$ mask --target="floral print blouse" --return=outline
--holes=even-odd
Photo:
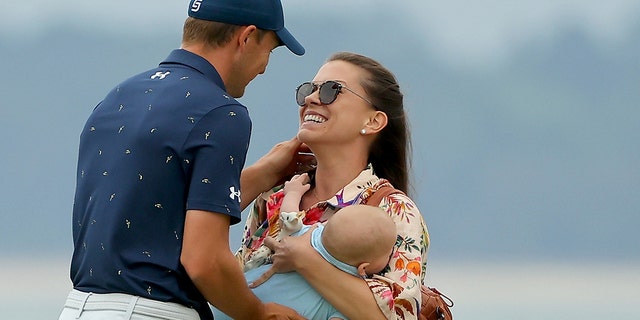
[[[424,221],[415,203],[401,192],[384,197],[379,205],[383,209],[392,217],[396,225],[398,234],[395,247],[388,265],[381,273],[365,279],[373,293],[380,308],[388,319],[417,319],[420,302],[420,287],[425,277],[429,235]],[[235,256],[242,266],[262,244],[267,235],[274,237],[278,234],[277,222],[281,203],[284,195],[281,185],[256,200],[245,225],[242,244]],[[376,176],[370,163],[361,174],[329,200],[320,202],[308,209],[303,222],[308,226],[318,222],[326,222],[321,217],[328,217],[341,208],[354,204],[364,203],[375,191],[384,186],[391,186],[389,182]]]

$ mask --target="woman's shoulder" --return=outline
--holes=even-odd
[[[368,204],[375,205],[376,202],[382,204],[383,199],[387,202],[393,201],[398,202],[407,202],[415,204],[411,197],[401,190],[396,188],[387,180],[383,178],[380,178],[374,183],[364,192],[362,197],[364,202]]]

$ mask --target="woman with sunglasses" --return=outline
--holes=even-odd
[[[276,252],[272,255],[273,267],[252,285],[258,286],[273,273],[295,271],[299,273],[327,300],[350,319],[417,319],[420,302],[420,288],[426,272],[426,257],[429,240],[426,226],[416,205],[406,194],[408,190],[410,141],[402,95],[394,75],[376,61],[358,54],[344,52],[335,54],[321,67],[312,81],[301,84],[296,91],[296,99],[300,109],[300,125],[297,138],[314,153],[317,164],[314,171],[311,189],[304,194],[300,206],[305,212],[304,224],[310,225],[329,220],[335,212],[349,205],[365,203],[379,188],[391,186],[403,192],[389,195],[382,199],[379,204],[395,221],[397,232],[397,241],[387,267],[377,275],[363,279],[342,272],[323,259],[310,245],[308,236],[290,237],[278,242],[270,238],[278,235],[277,222],[284,191],[279,187],[262,194],[255,202],[246,224],[244,237],[236,258],[243,264],[251,259],[253,253],[264,243]]]

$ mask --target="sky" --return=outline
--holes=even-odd
[[[634,20],[634,14],[640,5],[634,0],[611,0],[607,1],[587,0],[522,0],[518,1],[494,0],[468,1],[464,0],[438,1],[422,1],[412,0],[391,2],[382,0],[318,1],[296,0],[284,0],[285,16],[311,13],[343,15],[352,15],[362,18],[386,6],[390,12],[399,12],[425,37],[421,39],[407,39],[407,41],[427,41],[440,50],[440,54],[459,63],[485,63],[502,57],[521,39],[551,36],[558,26],[572,23],[583,26],[604,45],[621,40]],[[131,1],[119,0],[96,2],[69,0],[58,2],[53,7],[47,0],[35,0],[18,3],[6,1],[0,4],[0,36],[9,37],[30,38],[44,31],[52,25],[63,23],[79,25],[89,25],[93,28],[119,34],[132,32],[175,32],[185,17],[175,12],[185,12],[184,1],[154,0]],[[295,35],[295,27],[291,30]]]
[[[610,116],[602,112],[602,122],[576,126],[585,132],[559,136],[555,125],[576,124],[584,119],[579,105],[556,110],[571,94],[565,86],[548,94],[560,101],[528,110],[526,102],[511,109],[465,108],[446,110],[441,120],[413,118],[414,142],[417,175],[439,176],[429,170],[442,171],[437,189],[461,188],[443,203],[461,211],[475,212],[469,207],[494,201],[491,196],[514,199],[514,207],[535,216],[538,202],[551,202],[560,212],[595,207],[603,210],[583,221],[570,221],[576,216],[568,216],[550,228],[562,234],[562,229],[574,222],[598,235],[598,221],[616,219],[607,210],[638,194],[637,151],[621,152],[620,159],[611,151],[638,148],[609,138],[620,138],[615,128],[603,128]],[[432,1],[410,0],[392,2],[379,0],[325,1],[283,0],[288,29],[295,35],[312,15],[323,17],[327,23],[314,24],[313,38],[299,38],[310,52],[301,60],[277,50],[271,61],[274,69],[288,65],[310,77],[332,47],[332,39],[339,38],[348,30],[365,29],[373,25],[391,28],[403,24],[413,32],[399,35],[397,39],[381,39],[381,45],[366,48],[368,55],[384,57],[393,56],[385,41],[404,44],[397,51],[424,49],[441,67],[429,65],[427,70],[434,73],[455,70],[470,77],[459,86],[477,86],[474,91],[482,92],[489,69],[513,67],[506,62],[527,44],[559,41],[557,30],[572,26],[585,32],[584,36],[604,52],[622,46],[638,21],[640,5],[637,0],[585,1],[574,0],[510,1],[490,0],[468,1]],[[598,261],[587,266],[575,261],[536,259],[509,252],[510,259],[496,261],[473,254],[473,261],[450,259],[441,254],[448,244],[437,241],[466,235],[439,235],[443,223],[469,223],[461,217],[430,218],[434,242],[430,258],[429,281],[455,299],[454,315],[460,319],[538,319],[549,315],[540,310],[549,310],[561,320],[608,318],[640,319],[632,297],[640,297],[640,276],[636,263]],[[48,44],[66,40],[41,38],[53,29],[88,30],[100,39],[124,39],[141,34],[154,38],[166,34],[166,42],[176,46],[186,11],[186,1],[156,0],[92,2],[73,0],[57,2],[35,0],[21,3],[6,1],[0,2],[0,44],[10,44],[12,51],[38,50],[43,61],[33,61],[43,74],[59,60],[46,49]],[[44,319],[54,317],[68,290],[68,257],[56,246],[49,254],[25,250],[9,261],[0,259],[0,318]],[[0,215],[13,217],[0,220],[18,224],[22,221],[14,210],[21,208],[45,211],[50,203],[58,206],[53,209],[67,210],[72,199],[73,167],[65,162],[25,172],[20,165],[42,165],[39,153],[23,152],[31,149],[7,133],[0,145],[6,153],[0,157],[1,169],[20,172],[20,181],[0,181]],[[554,139],[550,149],[566,146],[575,140],[592,139],[594,145],[608,151],[601,159],[579,148],[548,155],[544,143],[498,154],[500,165],[489,166],[481,156],[477,165],[491,168],[482,172],[463,172],[470,187],[453,184],[456,166],[432,155],[429,150],[464,151],[476,157],[473,142],[486,138],[491,141],[481,146],[499,152],[502,143],[520,139],[527,143],[543,133],[526,131],[549,129],[547,138]],[[19,130],[30,125],[31,112],[37,112],[45,122],[49,111],[24,109],[21,115],[17,105],[2,105],[2,95],[28,92],[29,81],[10,71],[8,79],[0,88],[0,134],[5,127]],[[165,50],[150,58],[144,47],[131,49],[142,53],[113,49],[107,54],[96,54],[81,41],[69,50],[87,51],[103,60],[95,61],[95,71],[108,64],[124,61],[131,70],[144,70],[166,56]],[[87,115],[86,106],[77,106],[63,128],[48,134],[58,146],[41,146],[53,158],[57,152],[74,152],[77,148],[77,133]],[[416,106],[421,88],[458,80],[441,73],[443,83],[404,71],[402,56],[397,54],[395,59],[384,60],[404,79],[408,102]],[[542,235],[535,234],[536,228],[528,228],[536,219],[518,215],[518,219],[497,225],[494,233],[532,242]],[[84,81],[95,83],[95,90],[84,100],[94,102],[121,76],[102,80],[91,70],[74,70],[64,80],[79,86]],[[599,202],[603,190],[595,186],[584,187],[590,179],[599,179],[603,187],[619,184],[632,186],[614,198]],[[517,152],[525,152],[533,158],[526,166],[540,160],[541,166],[524,175],[514,174],[523,168],[509,157]],[[25,202],[17,206],[5,206],[31,187],[31,181],[39,181],[37,205]],[[531,184],[548,184],[551,191],[529,194],[512,186],[524,177]],[[601,165],[588,173],[572,167],[574,159],[586,155],[591,163]],[[519,87],[505,87],[512,95],[503,98],[514,103],[529,97],[530,92]],[[493,127],[495,119],[524,125],[513,137],[508,137],[509,125]],[[0,226],[1,241],[28,242],[29,232],[20,237],[4,238],[12,226]],[[456,130],[472,132],[470,137],[437,137],[451,133],[446,128],[453,120]],[[628,117],[616,117],[621,128],[629,128],[638,114],[637,109]],[[256,81],[255,88],[266,87],[276,71],[270,70]],[[16,297],[27,296],[41,301],[40,308],[31,308]],[[255,109],[254,134],[265,131],[259,111]],[[484,191],[485,180],[500,185],[499,195]],[[258,105],[263,99],[250,94],[242,100],[249,105]],[[251,145],[251,157],[256,157],[269,146]],[[430,196],[418,199],[425,208],[435,208],[429,201],[440,200]],[[458,142],[451,150],[435,145],[440,140]],[[62,183],[41,178],[46,174],[67,177]],[[560,245],[564,242],[580,242],[590,237],[575,239],[551,239]],[[541,176],[548,169],[559,176],[555,179]],[[49,228],[35,231],[62,237]],[[279,79],[289,86],[300,79]],[[273,139],[286,138],[288,133],[274,133]],[[16,70],[9,57],[5,70]],[[566,199],[565,189],[579,192]],[[56,192],[69,199],[60,201],[52,195]],[[28,97],[46,106],[41,96]],[[588,99],[593,96],[578,90],[577,95]],[[611,119],[623,111],[611,108]],[[59,97],[51,97],[51,102],[68,101]],[[626,167],[627,171],[614,171],[616,165]],[[615,159],[614,164],[600,164],[603,160]],[[31,75],[35,86],[41,75]],[[590,258],[588,244],[582,257]],[[566,203],[574,200],[579,204],[576,208]],[[424,189],[427,184],[423,182],[416,187]],[[61,250],[68,255],[70,245]],[[423,121],[432,129],[421,128]],[[517,65],[511,72],[520,73]],[[51,215],[62,214],[52,209]],[[285,128],[294,130],[294,124]]]

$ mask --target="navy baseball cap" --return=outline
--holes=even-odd
[[[254,25],[261,29],[274,31],[282,43],[291,51],[297,55],[302,55],[306,52],[304,48],[284,26],[284,17],[282,5],[280,0],[191,0],[189,5],[188,16],[198,19],[213,21],[237,25]]]

